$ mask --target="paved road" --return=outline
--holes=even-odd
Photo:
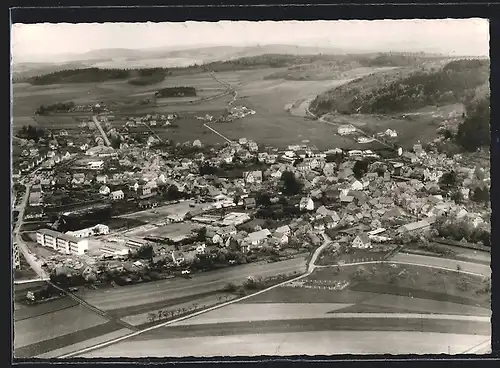
[[[111,144],[99,121],[98,120],[96,115],[92,116],[92,119],[96,126],[103,138],[105,143],[108,147],[111,147]]]
[[[204,126],[225,140],[229,143],[232,143],[232,141],[228,138],[220,133],[216,130],[206,124],[204,124]]]

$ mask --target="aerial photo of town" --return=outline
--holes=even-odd
[[[488,22],[479,19],[441,20],[282,22],[31,24],[12,25],[12,177],[13,358],[70,358],[268,356],[359,354],[485,354],[491,352],[490,185],[490,72]]]

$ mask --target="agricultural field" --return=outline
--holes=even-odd
[[[58,299],[60,300],[51,301],[46,305],[42,304],[35,306],[26,306],[22,309],[18,309],[15,313],[19,315],[19,319],[14,322],[14,329],[15,333],[14,342],[14,355],[17,357],[33,357],[74,343],[81,342],[106,333],[112,332],[121,328],[118,324],[109,321],[103,317],[92,312],[80,305],[73,305],[65,299]],[[24,311],[25,308],[34,309],[31,311]],[[41,309],[39,312],[35,309]]]

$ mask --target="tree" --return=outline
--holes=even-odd
[[[353,172],[356,179],[361,179],[366,173],[368,171],[369,163],[367,160],[359,160],[361,161],[356,161],[353,168]]]
[[[281,177],[282,186],[282,190],[285,195],[294,195],[299,194],[302,189],[302,184],[296,177],[294,173],[289,171],[284,171]]]
[[[489,146],[491,137],[490,130],[490,100],[488,95],[487,97],[482,99],[474,105],[469,105],[467,108],[467,114],[463,123],[458,127],[457,140],[460,145],[468,151],[474,151],[481,147]]]
[[[471,199],[476,202],[488,202],[490,199],[490,189],[485,186],[478,186],[473,192]]]
[[[258,206],[262,206],[266,207],[271,205],[271,198],[269,194],[264,192],[260,192],[256,195],[255,200],[256,198],[256,203]]]
[[[453,171],[449,171],[451,172],[444,173],[441,178],[440,181],[440,186],[446,188],[448,188],[453,187],[457,185],[457,174]]]
[[[147,244],[138,249],[138,257],[144,259],[151,259],[154,257],[154,253],[152,245]]]
[[[170,185],[164,194],[164,198],[168,200],[176,200],[181,198],[182,196],[176,185],[172,184],[173,185]]]

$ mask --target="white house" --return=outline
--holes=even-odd
[[[314,210],[314,204],[313,200],[309,197],[303,197],[300,201],[299,206],[300,210],[303,210],[310,211]]]
[[[263,178],[262,173],[262,171],[252,171],[248,172],[244,172],[243,174],[243,178],[246,184],[247,183],[251,184],[258,183],[262,183]]]
[[[353,240],[352,247],[360,249],[367,249],[372,247],[371,242],[369,236],[365,233],[361,233],[363,234],[360,234]]]
[[[112,200],[123,200],[124,198],[124,192],[122,190],[118,190],[110,193],[110,196]]]
[[[364,187],[362,183],[358,180],[353,180],[350,184],[350,190],[359,191],[359,190],[363,190]]]
[[[288,225],[284,225],[280,227],[278,227],[275,231],[275,233],[283,234],[288,235],[291,233],[291,230],[289,226]]]
[[[271,237],[271,232],[267,229],[263,229],[259,231],[258,231],[248,234],[247,239],[250,243],[254,246],[260,245],[264,240],[270,237]]]
[[[109,195],[110,193],[110,188],[108,186],[104,185],[100,187],[99,192],[102,195]]]
[[[104,162],[102,161],[91,161],[87,164],[90,169],[98,170],[96,169],[102,169],[104,165]]]

